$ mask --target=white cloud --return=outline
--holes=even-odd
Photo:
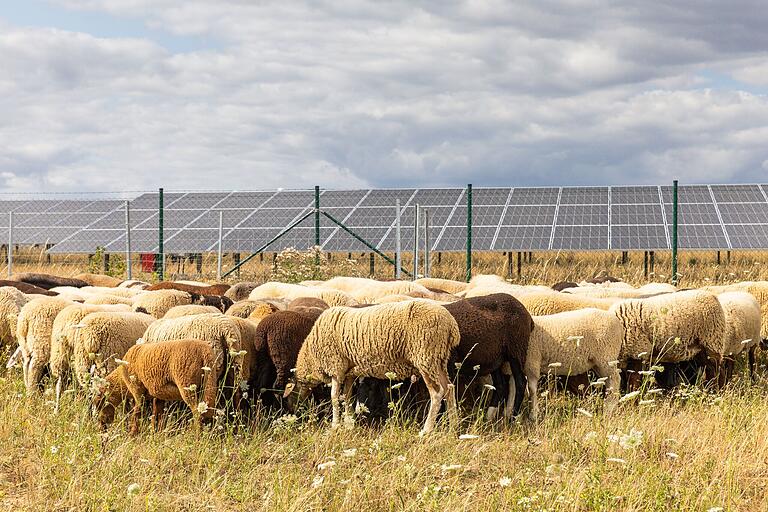
[[[630,4],[590,1],[496,2],[301,2],[98,0],[58,0],[67,9],[99,10],[114,16],[138,19],[155,30],[216,40],[207,50],[174,53],[146,36],[106,38],[52,28],[3,27],[0,38],[0,110],[0,181],[7,189],[94,190],[223,188],[332,187],[491,184],[659,183],[676,177],[689,182],[764,181],[765,128],[768,124],[768,96],[758,93],[765,84],[767,14],[746,0],[723,7],[656,3]],[[758,88],[742,93],[700,76],[707,69]]]

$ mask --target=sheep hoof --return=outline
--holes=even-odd
[[[486,419],[489,421],[494,421],[496,420],[498,416],[498,412],[499,408],[497,407],[488,407],[487,410],[486,415]]]

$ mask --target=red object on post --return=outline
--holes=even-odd
[[[142,272],[149,273],[154,272],[155,268],[155,253],[141,253],[140,256],[140,261]]]

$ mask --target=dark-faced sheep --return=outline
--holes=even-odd
[[[15,274],[10,278],[13,280],[30,284],[47,290],[56,287],[67,286],[77,288],[81,288],[88,285],[88,283],[82,280],[74,278],[70,278],[40,273],[18,273],[20,274]]]

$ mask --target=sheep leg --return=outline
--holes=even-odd
[[[601,363],[597,363],[592,367],[599,378],[606,378],[605,389],[605,410],[607,414],[610,414],[618,403],[620,385],[620,373],[617,368]]]
[[[355,380],[354,376],[350,375],[345,377],[343,388],[342,396],[344,403],[344,412],[343,412],[345,422],[348,418],[352,418],[351,402],[352,394],[352,388]]]
[[[523,399],[526,385],[523,371],[519,361],[513,359],[509,361],[512,372],[509,383],[509,387],[507,401],[504,414],[506,419],[510,419],[520,414]]]
[[[339,405],[341,388],[339,377],[333,376],[331,380],[331,392],[332,414],[332,428],[337,428],[340,424],[340,403]]]
[[[60,402],[62,390],[64,383],[64,375],[60,375],[56,382],[55,389],[55,402],[54,413],[58,414],[60,407]]]
[[[423,436],[428,434],[434,430],[437,415],[440,409],[443,396],[443,393],[438,384],[432,380],[424,373],[422,377],[429,392],[430,396],[430,406],[424,426],[418,435]]]
[[[152,422],[152,426],[155,432],[160,431],[163,427],[162,422],[164,410],[165,402],[162,400],[154,397],[152,405],[153,409],[152,414],[153,417]]]
[[[438,382],[440,386],[443,397],[446,397],[446,406],[448,414],[450,428],[454,430],[458,429],[458,410],[457,406],[455,385],[449,381],[447,373],[441,371],[438,375]]]
[[[756,352],[757,346],[754,346],[749,349],[748,354],[748,361],[750,376],[753,383],[756,382],[756,376],[755,372],[756,364]]]
[[[33,356],[30,360],[30,364],[28,372],[27,391],[28,395],[31,395],[40,390],[42,380],[45,368],[45,364],[33,355]]]
[[[537,391],[539,378],[538,375],[529,374],[526,375],[527,379],[527,388],[529,395],[531,403],[530,416],[530,421],[534,424],[538,422],[539,407],[538,406],[538,395]]]

